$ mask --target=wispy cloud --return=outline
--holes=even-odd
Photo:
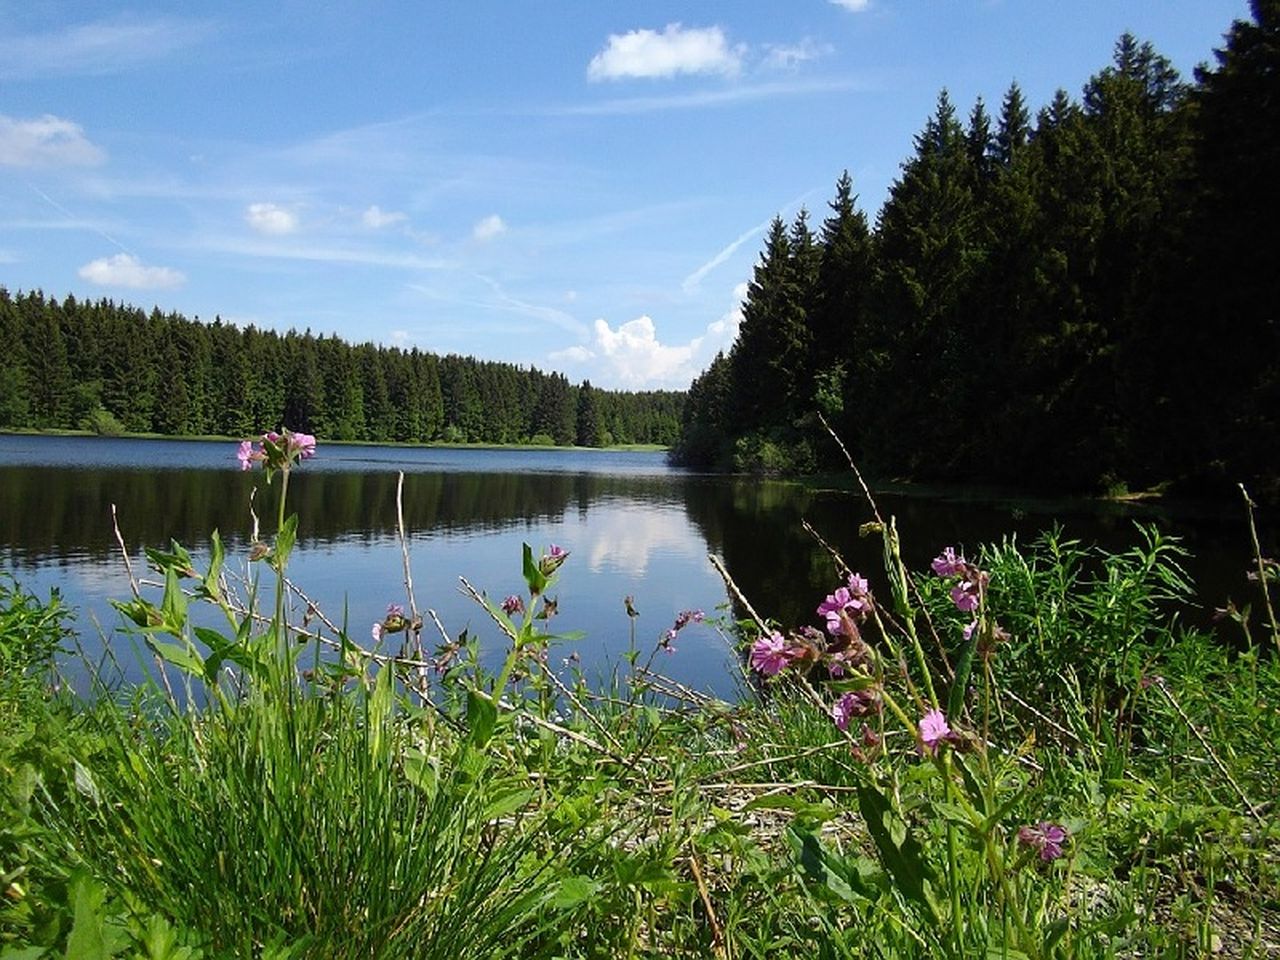
[[[61,166],[90,166],[102,163],[106,158],[105,152],[89,141],[80,125],[69,120],[47,114],[34,119],[22,120],[0,114],[0,165],[7,166],[39,168]]]
[[[771,44],[766,46],[766,51],[763,61],[763,66],[768,69],[783,70],[796,70],[801,64],[830,56],[835,50],[830,44],[819,43],[808,37],[796,44]]]
[[[499,215],[491,214],[475,224],[472,230],[472,239],[481,242],[486,242],[494,239],[507,231],[508,227]]]
[[[570,314],[557,308],[532,303],[513,297],[506,293],[499,283],[490,277],[476,273],[477,278],[490,288],[496,299],[490,304],[500,309],[519,313],[549,322],[556,326],[580,336],[586,332],[585,325]]]
[[[626,115],[678,109],[691,109],[719,106],[730,106],[740,103],[779,97],[799,96],[870,89],[865,83],[847,79],[800,82],[775,82],[745,85],[666,96],[615,98],[599,101],[548,108],[545,112],[551,115]]]
[[[258,259],[264,258],[310,262],[355,264],[413,271],[429,271],[453,269],[459,265],[453,260],[427,258],[412,254],[400,253],[371,248],[360,248],[337,245],[285,243],[277,241],[267,242],[226,237],[209,237],[199,241],[195,246],[206,251]]]
[[[713,270],[725,262],[746,242],[752,238],[763,233],[772,220],[766,220],[741,234],[709,260],[700,266],[685,278],[682,284],[682,288],[687,294],[696,290],[704,277]]]
[[[172,289],[182,286],[187,279],[182,272],[168,267],[147,266],[130,254],[123,253],[94,260],[78,269],[78,275],[84,280],[101,285],[140,289]]]
[[[684,29],[680,23],[671,23],[661,32],[648,29],[637,29],[624,34],[610,34],[603,50],[596,54],[588,64],[587,77],[593,81],[633,78],[666,78],[681,74],[736,74],[741,68],[744,47],[731,47],[721,27]]]
[[[831,3],[851,12],[862,12],[870,8],[870,0],[830,0]]]
[[[399,223],[407,221],[408,215],[402,212],[384,211],[377,205],[372,205],[363,212],[361,219],[363,224],[370,229],[379,229]]]
[[[211,37],[216,31],[212,21],[165,17],[149,19],[122,16],[70,26],[62,30],[17,36],[0,34],[0,46],[5,52],[0,61],[0,79],[13,80],[68,75],[96,75],[121,73],[145,64],[162,61]]]

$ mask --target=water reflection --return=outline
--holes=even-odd
[[[289,507],[300,515],[300,540],[291,572],[337,621],[345,618],[359,639],[390,602],[402,597],[401,555],[395,530],[397,469],[405,469],[404,502],[419,601],[437,610],[451,633],[468,627],[498,644],[486,617],[457,592],[459,574],[496,597],[521,590],[519,545],[559,543],[573,552],[561,584],[559,630],[584,630],[588,639],[559,654],[580,653],[590,676],[604,674],[628,648],[630,626],[621,598],[636,596],[640,643],[651,646],[682,608],[713,609],[726,603],[726,590],[706,560],[707,553],[722,554],[734,579],[761,613],[787,624],[811,622],[816,604],[835,582],[829,556],[801,527],[806,519],[854,566],[876,579],[881,569],[879,540],[859,537],[859,526],[872,518],[866,503],[851,494],[752,479],[700,476],[667,469],[660,455],[615,455],[339,448],[331,458],[310,463],[291,482]],[[140,559],[142,547],[165,547],[172,537],[200,554],[216,527],[241,567],[251,528],[250,495],[264,519],[273,516],[275,489],[263,487],[261,473],[240,474],[224,445],[119,441],[111,443],[0,437],[0,564],[40,594],[56,586],[82,611],[81,627],[90,633],[95,619],[110,633],[118,619],[106,601],[129,591],[111,525],[111,504],[116,504],[123,536]],[[1239,511],[1018,500],[885,495],[881,510],[896,515],[907,563],[921,570],[942,544],[975,545],[1013,534],[1024,542],[1060,522],[1072,537],[1121,550],[1136,542],[1133,520],[1151,521],[1183,537],[1196,556],[1190,568],[1201,586],[1203,623],[1212,607],[1247,597],[1248,534]],[[686,683],[728,694],[734,690],[734,659],[713,629],[684,630],[676,653],[659,665]]]

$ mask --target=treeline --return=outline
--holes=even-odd
[[[0,372],[0,428],[89,428],[105,433],[128,431],[180,436],[208,434],[246,436],[283,425],[327,439],[412,442],[552,443],[603,446],[618,443],[672,444],[678,437],[684,393],[670,391],[618,392],[571,384],[564,375],[452,355],[441,357],[423,351],[350,344],[334,336],[242,328],[215,320],[211,325],[155,309],[150,313],[108,300],[81,302],[70,295],[60,302],[37,291],[12,295],[0,286],[0,341],[6,353]]]
[[[1033,117],[1017,85],[1010,86],[994,119],[980,99],[962,121],[944,90],[872,227],[859,209],[849,175],[839,178],[829,214],[816,230],[804,210],[789,224],[775,218],[749,288],[737,341],[691,385],[678,457],[687,463],[769,472],[803,471],[834,465],[838,452],[814,414],[826,413],[864,469],[879,477],[990,481],[1084,490],[1175,481],[1203,487],[1241,479],[1275,485],[1280,453],[1280,0],[1254,0],[1252,22],[1236,21],[1215,61],[1185,84],[1166,58],[1128,34],[1117,42],[1113,63],[1090,78],[1079,101],[1061,91]]]

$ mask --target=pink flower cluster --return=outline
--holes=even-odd
[[[244,440],[238,446],[237,457],[242,471],[247,471],[256,463],[263,463],[267,469],[282,469],[297,461],[314,457],[316,450],[316,439],[313,435],[285,430],[282,435],[273,431],[263,434],[260,441]]]
[[[665,631],[659,645],[668,652],[674,652],[673,644],[677,637],[678,633],[690,623],[701,623],[705,618],[705,613],[701,610],[685,610],[678,613],[671,628]]]
[[[1063,845],[1067,839],[1067,831],[1060,825],[1047,821],[1043,821],[1034,825],[1024,825],[1018,831],[1018,842],[1038,852],[1040,859],[1045,862],[1050,862],[1062,856],[1063,852]]]
[[[956,553],[953,547],[945,547],[941,554],[932,561],[931,568],[935,574],[941,577],[957,577],[958,581],[953,586],[950,592],[952,601],[958,610],[969,613],[976,611],[979,606],[989,578],[988,574]]]
[[[818,615],[825,618],[827,632],[834,636],[843,634],[856,637],[856,623],[864,620],[871,611],[872,603],[867,580],[856,573],[850,573],[845,586],[840,587],[827,597],[817,608]]]

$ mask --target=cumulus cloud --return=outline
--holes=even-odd
[[[498,214],[492,214],[477,222],[474,226],[472,232],[473,239],[482,242],[487,242],[506,232],[508,227]]]
[[[744,48],[730,46],[721,27],[685,29],[678,23],[671,23],[661,33],[646,28],[609,36],[604,49],[593,57],[588,66],[588,79],[594,81],[627,78],[663,78],[681,74],[736,74],[741,68]]]
[[[830,0],[831,3],[844,9],[853,12],[861,12],[867,10],[870,5],[870,0]]]
[[[372,205],[363,212],[362,221],[365,226],[374,229],[379,229],[405,221],[409,218],[404,212],[383,211],[378,205]]]
[[[131,254],[120,253],[113,256],[94,260],[79,269],[78,274],[84,280],[101,285],[124,287],[134,289],[171,289],[181,286],[187,279],[181,271],[166,267],[146,266]]]
[[[77,166],[97,165],[105,160],[105,153],[87,139],[80,125],[65,119],[47,114],[35,119],[21,120],[0,114],[0,165],[20,167]]]
[[[294,232],[299,224],[295,213],[274,203],[253,203],[248,206],[244,218],[251,228],[260,233],[271,235],[285,235]]]

